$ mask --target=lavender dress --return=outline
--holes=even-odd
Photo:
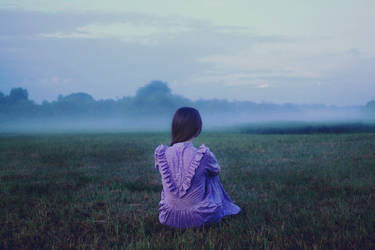
[[[163,189],[161,193],[161,200],[159,204],[159,220],[161,224],[176,228],[180,228],[197,227],[214,222],[219,222],[222,217],[239,213],[241,209],[233,203],[222,186],[218,175],[220,168],[214,155],[207,147],[203,145],[197,150],[191,142],[179,142],[170,147],[163,145],[159,145],[155,150],[155,166],[161,174]]]

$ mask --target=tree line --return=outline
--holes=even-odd
[[[199,100],[193,101],[180,95],[173,94],[167,83],[160,81],[153,81],[138,89],[135,96],[126,96],[119,99],[105,99],[95,100],[91,95],[82,92],[69,94],[65,96],[59,94],[58,99],[50,102],[44,101],[40,104],[36,104],[34,101],[30,100],[27,89],[21,88],[13,88],[7,96],[0,91],[0,120],[12,120],[22,118],[61,118],[65,117],[81,119],[86,118],[120,117],[129,118],[161,116],[170,117],[176,109],[182,106],[190,106],[195,107],[203,113],[210,114],[231,114],[235,113],[258,114],[268,114],[280,112],[297,112],[309,109],[317,110],[321,109],[323,110],[331,108],[324,105],[298,105],[289,103],[283,104],[279,104],[257,103],[249,101],[230,101],[223,99]],[[363,106],[358,108],[366,112],[375,113],[375,99]]]

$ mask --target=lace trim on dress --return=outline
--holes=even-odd
[[[184,179],[179,189],[177,189],[176,184],[173,182],[171,173],[170,172],[165,153],[167,146],[163,145],[159,145],[155,151],[155,158],[159,167],[162,177],[167,185],[170,192],[182,198],[187,192],[191,185],[192,180],[200,163],[201,160],[208,150],[208,149],[205,145],[201,145],[193,159],[188,169]]]
[[[196,170],[200,164],[200,162],[204,155],[208,150],[208,149],[205,145],[201,145],[199,149],[197,150],[196,154],[193,159],[188,169],[182,184],[180,188],[180,197],[183,197],[187,192],[191,185],[192,180],[195,174]]]
[[[157,161],[161,175],[168,187],[169,191],[176,195],[178,191],[175,184],[172,179],[171,173],[170,173],[165,153],[167,146],[163,145],[160,145],[156,148],[155,153],[155,157]]]

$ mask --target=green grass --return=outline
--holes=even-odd
[[[208,228],[181,230],[170,229],[159,224],[157,211],[161,188],[160,176],[153,167],[153,150],[159,143],[168,144],[169,136],[165,133],[77,134],[10,136],[0,136],[0,249],[54,249],[69,248],[90,249],[94,248],[113,249],[233,249],[254,248],[365,249],[375,248],[375,133],[349,134],[291,135],[257,135],[222,132],[218,133],[204,133],[194,141],[195,146],[205,143],[215,154],[222,168],[221,181],[234,202],[242,208],[242,212]]]
[[[375,133],[375,125],[374,121],[369,120],[365,122],[361,121],[344,121],[336,122],[332,121],[322,122],[309,122],[287,121],[276,122],[260,123],[256,123],[248,124],[237,126],[238,130],[243,133],[252,134],[320,134],[331,133],[335,134],[346,133]]]

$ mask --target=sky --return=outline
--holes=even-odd
[[[364,105],[375,98],[375,14],[375,0],[332,0],[328,1],[276,0],[253,1],[249,0],[132,1],[122,0],[64,0],[0,0],[0,91],[7,95],[11,88],[20,87],[28,89],[30,98],[38,102],[55,100],[59,94],[65,95],[76,92],[87,92],[96,99],[117,98],[134,95],[138,89],[154,79],[167,82],[173,93],[193,99],[210,99],[247,100],[257,102],[336,105],[341,106]]]

